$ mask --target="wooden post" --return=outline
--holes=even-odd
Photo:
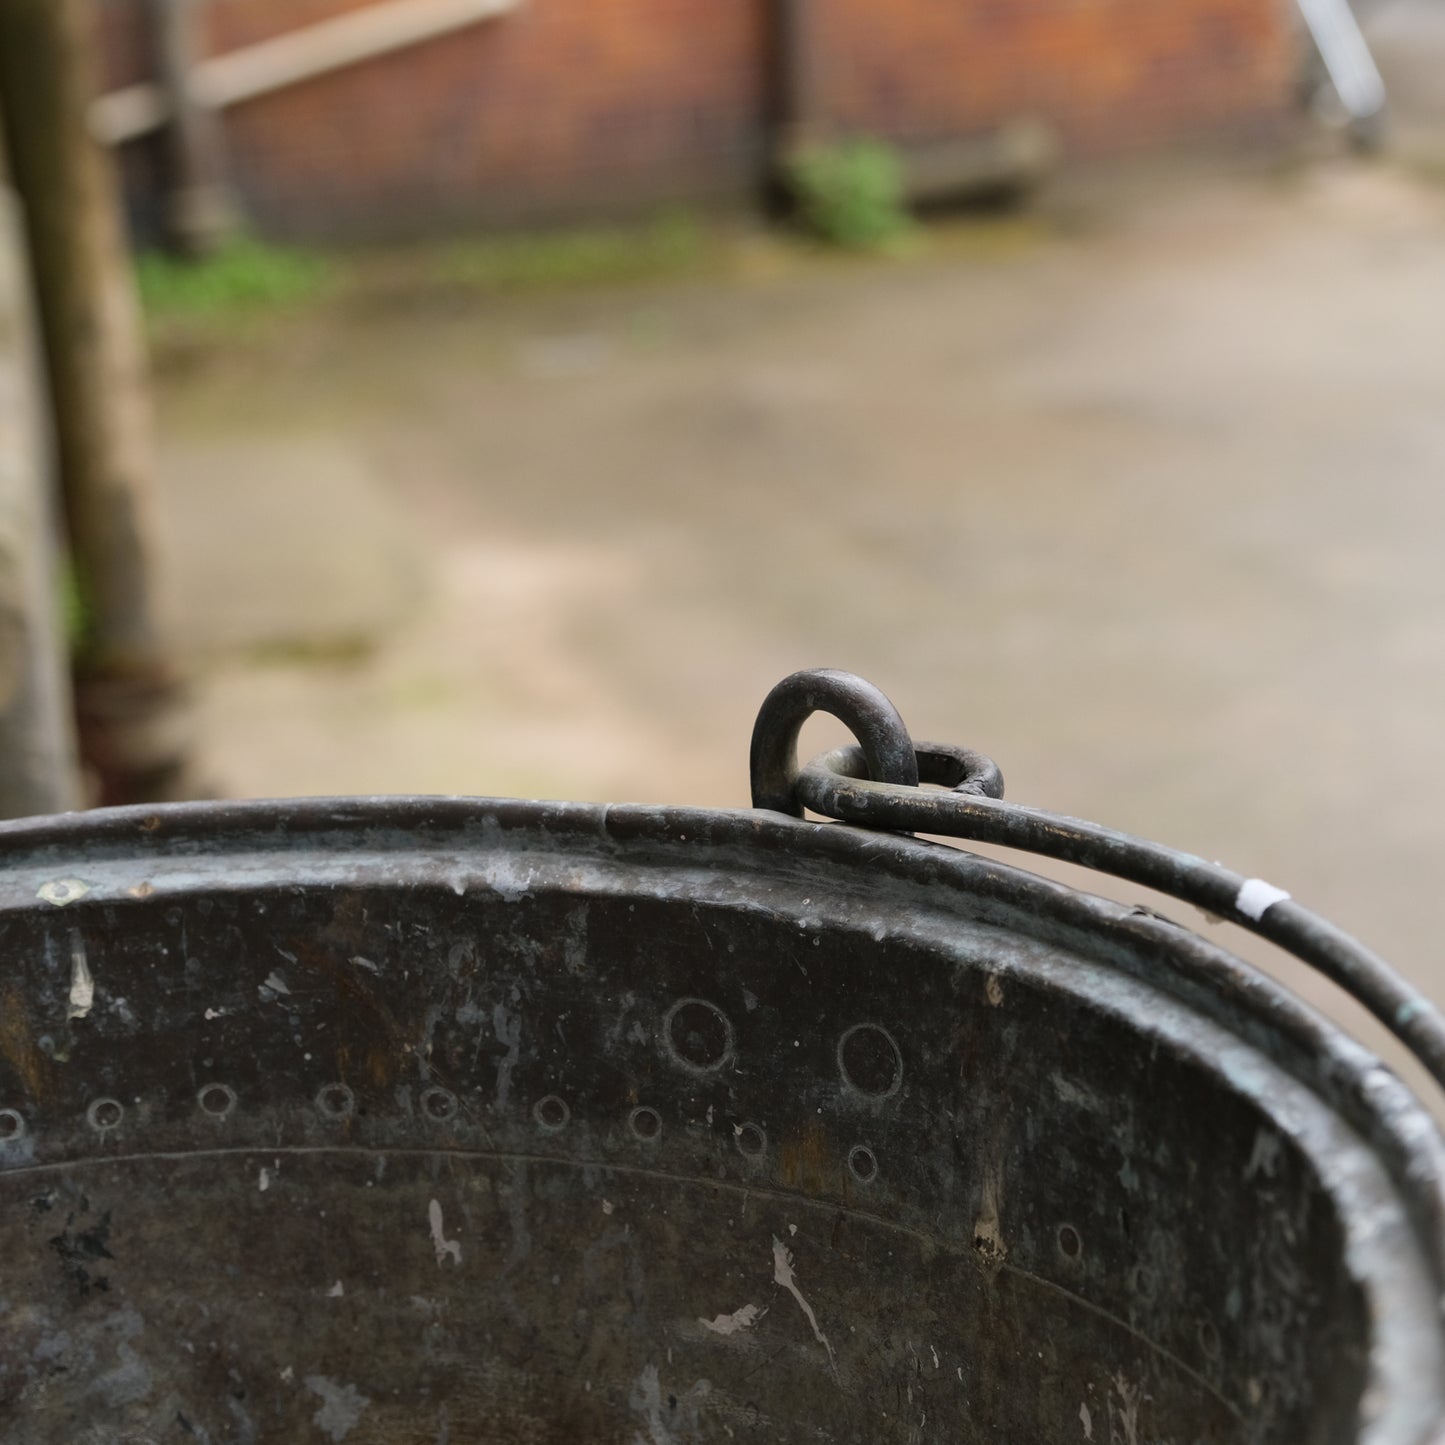
[[[182,252],[199,258],[214,253],[235,229],[236,212],[227,182],[219,116],[198,92],[194,79],[202,52],[200,38],[200,0],[149,0],[152,25],[169,117],[167,132],[169,172],[166,220],[171,241]]]
[[[9,818],[69,810],[79,805],[80,797],[70,685],[55,569],[56,520],[51,509],[50,459],[42,417],[39,350],[33,327],[29,278],[17,204],[6,177],[3,137],[0,133],[0,817]]]
[[[172,656],[165,618],[147,372],[134,282],[125,247],[114,174],[85,120],[93,95],[88,0],[4,0],[0,5],[0,111],[28,234],[54,417],[57,454],[71,556],[88,618],[88,637],[73,677],[82,759],[95,776],[100,802],[149,801],[180,795],[189,790],[187,707],[180,673]]]

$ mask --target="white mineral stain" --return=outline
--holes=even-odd
[[[1096,1112],[1102,1111],[1104,1106],[1101,1100],[1086,1088],[1073,1082],[1058,1072],[1050,1074],[1050,1081],[1059,1097],[1067,1103]]]
[[[698,1437],[701,1415],[711,1390],[708,1380],[698,1379],[684,1395],[667,1392],[666,1402],[657,1364],[647,1364],[636,1382],[627,1402],[643,1427],[634,1432],[629,1445],[678,1445]],[[590,1392],[590,1380],[585,1387]]]
[[[342,1280],[337,1280],[335,1283],[327,1292],[328,1297],[333,1298],[337,1298],[344,1297],[344,1286]]]
[[[1243,1178],[1247,1183],[1262,1174],[1267,1179],[1275,1178],[1283,1150],[1282,1141],[1279,1135],[1268,1129],[1259,1129],[1256,1133],[1250,1157],[1244,1169]]]
[[[1138,1418],[1141,1392],[1139,1386],[1131,1384],[1121,1370],[1114,1378],[1113,1385],[1119,1397],[1118,1423],[1123,1435],[1123,1445],[1139,1445]],[[1114,1403],[1111,1398],[1108,1403],[1111,1426],[1111,1439],[1114,1438],[1113,1423],[1115,1419]]]
[[[72,934],[71,945],[72,972],[67,1019],[84,1019],[91,1010],[94,999],[94,982],[88,964],[83,941],[78,933]]]
[[[271,1180],[269,1171],[263,1166],[259,1170],[258,1192],[266,1192],[270,1185]]]
[[[1079,1418],[1083,1426],[1085,1441],[1092,1441],[1093,1435],[1092,1419],[1086,1403],[1081,1402],[1079,1414]]]
[[[753,1304],[747,1304],[731,1314],[719,1314],[710,1321],[699,1317],[699,1323],[712,1332],[726,1336],[730,1336],[751,1328],[767,1313],[766,1309]]]
[[[313,1417],[314,1424],[334,1442],[341,1442],[357,1425],[370,1400],[359,1392],[353,1384],[342,1385],[322,1375],[310,1375],[305,1378],[305,1385],[323,1401]]]
[[[440,1267],[449,1255],[453,1259],[455,1265],[460,1267],[462,1260],[462,1250],[459,1241],[446,1239],[444,1234],[442,1208],[438,1200],[432,1199],[429,1204],[428,1213],[432,1241],[436,1254],[437,1263]]]
[[[278,972],[273,970],[266,978],[261,988],[271,990],[274,994],[285,995],[291,994],[289,988]]]
[[[508,1108],[512,1074],[520,1056],[521,1018],[511,1014],[503,1004],[497,1004],[493,1011],[493,1026],[498,1041],[506,1047],[507,1051],[497,1063],[496,1106],[498,1111],[503,1112]]]
[[[144,1333],[144,1320],[132,1306],[126,1306],[106,1319],[106,1330],[119,1337],[115,1350],[117,1363],[114,1367],[94,1375],[87,1381],[88,1391],[112,1410],[144,1400],[151,1392],[153,1385],[152,1371],[130,1343]]]
[[[836,1364],[832,1347],[827,1338],[819,1327],[815,1313],[802,1294],[796,1280],[793,1267],[793,1256],[784,1243],[775,1236],[773,1242],[774,1282],[787,1290],[793,1297],[805,1315],[818,1342],[823,1345],[828,1355],[830,1365],[836,1377]]]

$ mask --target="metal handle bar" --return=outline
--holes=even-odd
[[[1372,1013],[1445,1089],[1445,1020],[1437,1006],[1361,944],[1265,881],[1246,877],[1203,859],[1094,823],[1002,801],[1003,783],[997,767],[981,754],[954,747],[912,743],[896,710],[881,691],[847,673],[812,671],[791,675],[766,698],[753,731],[753,805],[800,816],[804,808],[843,822],[898,832],[921,832],[1001,845],[1067,862],[1134,882],[1195,906],[1261,936],[1327,977]],[[813,709],[827,711],[853,725],[853,717],[866,717],[870,731],[863,748],[846,747],[821,755],[799,771],[794,750],[802,723]],[[952,790],[928,790],[897,777],[910,772],[921,782]],[[875,774],[875,759],[885,759],[891,777]],[[899,765],[906,750],[914,767]]]

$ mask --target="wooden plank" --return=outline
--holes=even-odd
[[[199,63],[192,81],[192,93],[198,101],[214,108],[223,108],[492,19],[519,8],[523,0],[389,0]],[[90,121],[93,133],[105,143],[116,144],[155,130],[170,119],[170,103],[161,87],[142,83],[100,97],[92,106]]]

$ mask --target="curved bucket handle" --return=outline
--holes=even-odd
[[[1371,1012],[1445,1090],[1445,1020],[1437,1006],[1364,946],[1263,879],[1245,877],[1214,863],[1098,824],[1002,801],[1004,783],[997,767],[984,755],[957,747],[913,743],[896,709],[881,691],[854,675],[830,670],[809,670],[792,674],[770,692],[757,716],[751,750],[753,805],[801,817],[804,808],[850,824],[907,833],[920,832],[995,844],[1061,860],[1146,886],[1255,933],[1320,972]],[[795,749],[803,722],[814,711],[829,711],[853,728],[863,744],[826,752],[799,770]],[[926,790],[919,784],[932,784],[950,791]]]

